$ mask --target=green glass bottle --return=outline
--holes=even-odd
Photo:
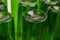
[[[55,30],[54,31],[55,26],[54,26],[56,19],[57,21],[56,17],[57,19],[57,15],[60,11],[60,7],[58,5],[56,6],[49,6],[48,9],[48,17],[47,21],[48,25],[47,29],[46,29],[45,40],[55,40],[54,37],[54,36],[55,32],[54,34]]]
[[[39,9],[41,7],[39,6],[40,3],[39,4],[36,3],[41,2],[36,0],[21,0],[19,5],[19,12],[18,12],[18,23],[20,23],[18,26],[18,32],[19,34],[22,34],[22,38],[23,38],[23,40],[41,40],[42,38],[41,38],[42,35],[41,34],[42,34],[42,30],[44,26],[42,26],[47,19],[47,13],[45,13],[44,11]],[[22,29],[22,33],[21,32],[20,28]],[[37,33],[37,36],[36,33]],[[21,24],[22,23],[22,25]],[[24,25],[22,26],[22,25]],[[39,29],[39,28],[41,28]],[[37,1],[37,2],[36,2]],[[38,6],[37,5],[38,5]],[[38,6],[39,6],[39,7]],[[39,10],[38,9],[39,9]],[[41,27],[40,26],[41,26]],[[40,37],[40,38],[39,38]]]
[[[44,0],[42,1],[46,4],[44,5],[47,5],[47,9],[48,15],[47,13],[48,17],[46,23],[47,23],[47,27],[45,33],[44,40],[54,40],[54,29],[53,31],[55,22],[57,19],[56,20],[57,16],[58,12],[59,14],[60,9],[59,4],[58,6],[59,0]],[[46,6],[45,7],[46,9]],[[43,10],[44,10],[44,9],[43,8]]]
[[[6,3],[3,3],[1,0],[0,3],[0,40],[10,40],[14,39],[14,34],[13,36],[14,32],[13,30],[15,29],[12,29],[14,26],[12,18],[11,13],[8,13],[7,8],[8,7],[4,4]]]
[[[25,20],[23,19],[24,12],[30,9],[30,8],[33,8],[33,7],[35,8],[36,4],[34,0],[21,0],[19,4],[19,8],[18,9],[19,11],[18,11],[18,35],[23,35],[21,40],[23,39],[23,40],[28,40],[29,38],[27,39],[27,31],[30,28],[26,26],[24,22]],[[30,34],[30,31],[29,31],[28,36],[30,36],[29,34]],[[28,7],[29,9],[27,9]],[[28,23],[29,26],[29,23]],[[23,30],[26,29],[26,30]],[[31,5],[31,4],[33,4]],[[25,27],[26,26],[26,28]],[[30,7],[30,8],[29,7]],[[25,38],[26,37],[26,38]]]

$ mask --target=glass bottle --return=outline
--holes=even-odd
[[[47,9],[48,13],[47,23],[46,21],[48,27],[47,28],[45,33],[45,37],[44,40],[53,40],[54,33],[53,32],[54,27],[53,27],[58,13],[59,13],[60,9],[59,4],[59,0],[43,0],[43,2],[47,5],[48,5]]]
[[[10,13],[8,13],[7,8],[8,7],[4,4],[6,3],[3,3],[4,2],[0,1],[0,30],[1,28],[0,33],[0,40],[9,40],[14,38],[11,36],[15,36],[10,34],[12,33],[13,34],[14,30],[13,32],[11,28],[13,28],[13,24],[14,25],[12,21],[12,17]]]
[[[25,23],[24,22],[25,20],[23,19],[23,16],[25,11],[29,10],[31,8],[33,9],[33,8],[36,8],[36,3],[35,2],[36,0],[21,0],[19,4],[19,8],[18,9],[19,11],[18,11],[18,23],[20,23],[18,24],[18,33],[17,34],[20,35],[19,37],[21,38],[21,35],[24,35],[22,37],[23,40],[29,40],[29,39],[27,39],[27,30],[29,30],[29,33],[28,34],[29,37],[28,38],[30,38],[30,35],[29,34],[30,33],[30,27],[29,27],[25,25]],[[29,25],[29,22],[28,22],[28,25]],[[22,25],[25,25],[25,26],[22,26]],[[23,22],[22,20],[24,20]],[[21,23],[22,25],[20,25]],[[22,29],[22,31],[20,29]],[[25,28],[26,30],[24,30]],[[31,7],[29,8],[29,7]],[[20,10],[22,10],[20,11]],[[27,9],[28,8],[28,9]],[[22,23],[23,23],[23,24]],[[27,23],[26,23],[27,24]],[[25,27],[26,26],[26,27]],[[26,28],[27,28],[27,29]]]
[[[18,9],[19,11],[18,11],[18,16],[19,18],[18,19],[20,23],[22,23],[23,26],[19,25],[18,28],[19,31],[18,31],[18,34],[22,34],[23,36],[22,37],[23,37],[23,40],[32,40],[33,39],[34,40],[35,39],[36,40],[37,38],[36,37],[38,34],[36,35],[37,32],[40,31],[40,30],[38,30],[38,28],[36,28],[38,26],[39,28],[38,23],[40,25],[41,23],[43,24],[47,20],[47,13],[45,13],[43,10],[40,10],[40,3],[38,4],[37,3],[41,1],[36,2],[37,0],[22,0],[20,1],[19,8]],[[22,27],[22,33],[21,33],[21,31],[20,31],[20,27]],[[35,32],[35,36],[33,36]],[[42,27],[41,27],[41,30],[42,30]],[[22,22],[20,22],[21,20]],[[37,26],[35,26],[37,24]],[[34,33],[32,31],[34,31]],[[39,5],[37,6],[37,5]],[[26,25],[26,24],[28,24]],[[39,6],[39,7],[38,6]],[[37,29],[37,30],[36,30]],[[37,31],[38,30],[38,31]],[[39,33],[40,33],[40,32]],[[33,34],[32,33],[33,33]],[[40,36],[40,35],[39,35]],[[21,37],[21,36],[20,37]],[[35,38],[36,38],[36,39]]]
[[[57,19],[56,19],[58,14],[60,11],[60,6],[56,5],[54,6],[49,6],[48,9],[48,17],[47,21],[48,25],[47,29],[46,29],[45,40],[55,40],[54,37],[55,33],[53,32],[55,32],[54,27],[55,29],[54,25]]]
[[[41,33],[39,32],[40,31],[42,32],[43,31],[38,29],[39,26],[38,26],[38,23],[41,26],[41,29],[42,29],[42,26],[47,19],[47,13],[44,12],[44,11],[41,11],[41,10],[30,10],[30,11],[26,11],[26,12],[24,12],[24,19],[25,19],[25,21],[28,21],[30,23],[30,27],[32,28],[30,29],[31,31],[30,32],[31,32],[31,40],[33,39],[34,40],[34,39],[36,40],[39,39],[40,36],[40,40],[42,35],[40,35]],[[39,35],[39,37],[37,35]],[[45,28],[43,27],[43,28]],[[38,33],[36,34],[36,33]],[[25,23],[25,22],[24,22]],[[39,33],[40,33],[40,34]],[[37,37],[38,37],[38,38]]]

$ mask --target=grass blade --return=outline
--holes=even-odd
[[[19,0],[11,0],[12,10],[12,16],[14,17],[14,21],[15,31],[15,40],[17,40],[17,33],[16,35],[17,31],[17,26],[18,14],[18,6]]]

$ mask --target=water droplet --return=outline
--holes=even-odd
[[[31,10],[26,12],[25,11],[24,16],[25,20],[32,22],[42,22],[46,21],[47,17],[47,13],[44,12],[39,10],[40,11],[35,10]]]

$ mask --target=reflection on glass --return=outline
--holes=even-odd
[[[44,11],[35,10],[32,10],[28,11],[24,13],[24,17],[27,21],[34,22],[44,22],[47,18],[47,13],[43,12]]]

